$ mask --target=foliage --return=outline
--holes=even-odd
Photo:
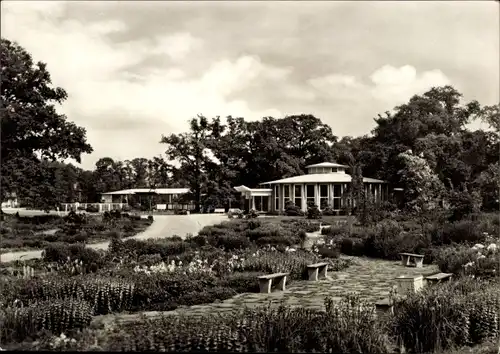
[[[301,352],[305,351],[355,353],[359,352],[382,353],[388,352],[384,338],[374,319],[372,310],[365,309],[360,301],[354,298],[347,298],[336,306],[326,299],[327,313],[299,308],[292,308],[284,306],[264,306],[253,309],[245,309],[224,315],[170,316],[121,325],[114,333],[110,333],[106,340],[99,341],[99,345],[105,350],[118,351],[139,351],[152,349],[162,351],[221,351],[244,352]],[[330,328],[337,328],[333,332]]]
[[[405,202],[407,210],[418,212],[433,209],[439,204],[444,188],[437,175],[433,172],[428,163],[425,159],[414,155],[411,150],[399,155],[403,162],[404,168],[397,172],[404,187]]]
[[[497,318],[500,314],[500,302],[498,284],[487,285],[483,283],[475,282],[465,279],[465,282],[451,283],[441,286],[431,287],[405,298],[396,300],[395,306],[394,331],[400,338],[408,350],[415,352],[430,352],[441,349],[445,349],[456,346],[479,343],[485,338],[498,336],[500,329]]]
[[[317,205],[309,205],[307,209],[307,218],[310,219],[320,219],[322,216],[322,214]]]
[[[290,200],[286,202],[285,207],[285,215],[290,216],[303,216],[304,214],[300,207],[297,206]]]
[[[65,243],[68,244],[82,244],[94,241],[103,241],[117,236],[130,237],[144,230],[151,224],[151,220],[138,219],[131,217],[127,217],[111,220],[97,216],[78,214],[72,211],[65,218],[55,215],[45,215],[29,217],[8,217],[2,224],[0,231],[2,235],[2,248],[17,248],[21,247],[44,248],[53,244]]]
[[[2,119],[1,144],[1,180],[2,188],[1,197],[3,201],[7,194],[14,193],[20,197],[27,197],[33,201],[41,197],[42,207],[47,208],[53,203],[56,191],[49,172],[40,162],[46,159],[51,160],[73,158],[79,162],[82,153],[92,153],[92,147],[86,143],[86,133],[84,129],[67,120],[65,116],[57,113],[54,104],[61,104],[67,97],[67,93],[61,88],[52,88],[51,83],[51,78],[45,64],[41,62],[35,64],[30,54],[23,48],[16,43],[2,38],[1,43],[2,79],[1,96],[3,104],[1,110]]]

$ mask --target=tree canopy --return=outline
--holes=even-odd
[[[34,193],[34,189],[39,185],[35,181],[41,182],[43,187],[38,193],[45,195],[50,194],[51,185],[42,183],[47,181],[47,174],[42,163],[43,159],[52,160],[72,158],[79,162],[82,153],[92,153],[92,148],[86,141],[86,132],[84,128],[78,126],[56,111],[55,104],[62,104],[67,97],[67,93],[61,87],[52,87],[51,78],[45,63],[39,62],[35,64],[30,54],[18,44],[2,38],[0,48],[1,74],[2,78],[1,95],[3,104],[1,108],[1,150],[2,200],[6,194],[16,193],[19,197]]]

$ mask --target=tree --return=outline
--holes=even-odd
[[[485,209],[490,210],[494,210],[498,211],[499,206],[500,192],[500,162],[495,162],[497,163],[490,164],[487,169],[481,172],[481,173],[474,182],[476,189],[479,190],[482,197],[482,203]]]
[[[426,160],[418,156],[415,156],[411,150],[400,154],[399,157],[405,167],[398,172],[404,191],[404,199],[405,205],[408,211],[412,211],[419,214],[438,207],[442,199],[444,188],[443,184],[438,177],[430,167]]]
[[[184,177],[189,185],[190,189],[195,201],[195,212],[201,211],[201,197],[207,181],[207,165],[210,161],[207,152],[209,135],[211,131],[211,126],[206,117],[200,115],[190,120],[190,132],[179,134],[172,134],[168,136],[162,136],[160,143],[167,144],[166,156],[171,161],[179,161],[185,173]]]
[[[480,119],[489,124],[492,129],[498,134],[500,134],[500,102],[499,104],[490,106],[484,106],[478,116]]]
[[[413,150],[417,155],[431,156],[435,148],[442,146],[447,147],[447,151],[436,158],[442,161],[451,163],[448,173],[438,173],[443,182],[456,172],[455,167],[460,170],[463,166],[452,158],[456,156],[454,150],[460,143],[460,138],[465,131],[465,126],[472,119],[476,118],[480,111],[479,102],[473,101],[461,105],[461,94],[451,86],[443,87],[435,87],[423,94],[413,96],[408,103],[396,107],[394,114],[386,112],[385,117],[381,116],[375,119],[377,126],[373,131],[371,142],[376,157],[384,155],[383,159],[375,158],[368,165],[368,170],[382,169],[379,178],[385,179],[396,184],[400,184],[398,172],[401,168],[401,160],[398,156],[408,150]],[[442,165],[436,163],[434,171],[441,170]],[[461,177],[466,178],[467,171],[461,171],[466,174]]]
[[[34,193],[34,188],[39,185],[44,189],[37,194],[44,198],[47,194],[45,180],[37,178],[38,173],[44,169],[40,167],[41,160],[45,158],[49,160],[72,158],[79,162],[82,153],[92,153],[92,148],[86,141],[86,130],[67,120],[64,115],[57,113],[54,104],[61,104],[67,97],[67,93],[61,88],[52,86],[51,78],[45,63],[39,62],[35,65],[31,56],[25,49],[13,42],[2,38],[0,51],[2,84],[1,89],[1,97],[3,104],[0,110],[2,119],[1,123],[1,155],[2,159],[1,170],[1,195],[2,201],[7,194],[14,193],[21,198]],[[18,171],[24,171],[23,175]]]

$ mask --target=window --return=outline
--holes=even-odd
[[[336,172],[339,170],[337,168],[333,168],[332,167],[331,172]]]
[[[275,210],[278,211],[279,209],[279,185],[275,185],[274,189],[275,201]]]
[[[329,186],[323,184],[319,186],[320,188],[320,205],[321,209],[323,209],[327,207],[329,203]]]
[[[342,186],[339,184],[335,184],[333,187],[333,209],[335,210],[339,210],[341,207],[342,190]]]
[[[307,204],[308,206],[312,204],[313,206],[315,203],[315,186],[313,185],[306,185],[306,198]]]
[[[290,190],[290,185],[285,184],[284,187],[284,196],[285,206],[287,202],[287,201],[291,199]]]
[[[295,185],[294,188],[294,198],[295,206],[301,208],[302,202],[302,185]]]

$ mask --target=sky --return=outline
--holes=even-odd
[[[82,157],[82,168],[92,169],[99,158],[108,157],[120,160],[161,155],[166,148],[159,142],[162,135],[187,131],[189,119],[198,115],[243,117],[247,120],[258,120],[265,116],[282,117],[293,114],[313,114],[332,127],[334,134],[340,137],[368,134],[375,126],[373,118],[431,87],[450,84],[464,94],[464,101],[477,100],[483,105],[498,104],[500,95],[499,56],[500,51],[499,4],[494,1],[431,1],[419,2],[363,1],[226,2],[96,1],[1,1],[1,37],[17,42],[31,53],[35,61],[46,62],[54,84],[65,89],[70,97],[57,109],[78,125],[86,128],[88,141],[95,148],[93,153]],[[476,123],[472,127],[482,128],[482,124]]]

